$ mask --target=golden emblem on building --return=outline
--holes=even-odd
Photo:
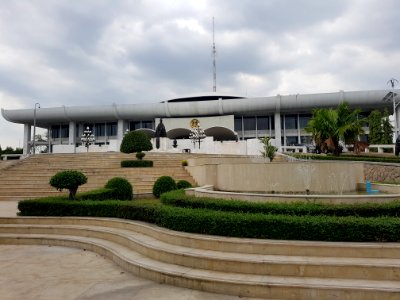
[[[190,122],[191,129],[192,128],[197,128],[199,125],[199,120],[197,119],[192,119]]]

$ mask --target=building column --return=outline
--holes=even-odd
[[[31,125],[29,124],[24,124],[24,131],[23,148],[23,155],[28,155],[30,150],[30,148],[29,144],[31,141]]]
[[[123,142],[122,141],[124,135],[124,131],[125,129],[124,126],[124,122],[125,124],[124,120],[118,120],[117,131],[117,138],[119,142]]]
[[[278,149],[282,146],[281,141],[281,116],[280,112],[275,112],[274,116],[275,138],[276,142],[276,146]]]
[[[400,133],[400,103],[399,103],[396,109],[396,117],[397,121],[396,119],[395,121],[397,125],[397,135],[400,135],[399,131]],[[397,137],[398,136],[395,136],[395,140]]]
[[[74,154],[76,151],[76,123],[72,121],[70,121],[69,124],[69,140],[68,144],[71,145],[73,145],[74,149]]]

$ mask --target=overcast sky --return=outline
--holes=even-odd
[[[310,0],[118,0],[0,0],[0,107],[7,109],[18,108],[33,108],[36,101],[43,107],[121,103],[143,103],[156,102],[190,94],[212,91],[212,18],[215,17],[215,38],[217,53],[217,92],[254,96],[272,96],[278,94],[309,93],[388,88],[386,82],[392,77],[400,79],[400,0],[338,0],[332,1]],[[23,125],[9,123],[0,116],[0,146],[22,146]]]

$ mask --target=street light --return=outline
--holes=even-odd
[[[197,122],[196,126],[191,129],[191,133],[189,134],[189,138],[193,143],[195,148],[196,143],[197,141],[199,145],[199,149],[200,149],[200,145],[202,141],[206,136],[203,129],[201,128],[199,123]]]
[[[40,104],[39,103],[35,103],[34,112],[34,116],[33,123],[34,121],[33,136],[33,155],[35,155],[35,151],[36,143],[35,145],[36,129],[36,112],[37,108],[40,108]]]
[[[87,148],[87,152],[88,152],[90,144],[92,144],[95,140],[95,138],[91,131],[89,127],[87,127],[85,131],[83,133],[81,139],[82,144]]]
[[[398,80],[394,78],[392,78],[386,83],[389,84],[390,84],[392,88],[392,96],[393,108],[394,126],[394,130],[395,140],[397,137],[397,123],[396,108],[399,103],[396,104],[395,99],[395,95],[394,88],[397,83],[398,85]]]

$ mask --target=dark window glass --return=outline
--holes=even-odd
[[[96,137],[105,136],[105,124],[103,123],[96,123],[95,126],[95,132],[94,134]]]
[[[242,129],[242,119],[241,117],[239,118],[235,118],[234,121],[234,130],[236,131],[240,131],[241,133]]]
[[[312,137],[310,136],[302,136],[300,137],[301,139],[301,144],[307,144],[305,145],[312,144]]]
[[[111,122],[113,123],[107,123],[107,136],[117,136],[117,123],[115,122]]]
[[[257,117],[257,130],[268,130],[269,128],[269,117]]]
[[[271,129],[274,130],[275,130],[275,122],[274,124],[275,121],[274,116],[270,116],[271,124],[270,122],[271,126]]]
[[[244,129],[246,131],[252,131],[256,130],[256,118],[254,117],[245,117],[244,119],[243,117]]]
[[[297,115],[285,115],[285,129],[297,129]]]
[[[61,138],[68,138],[69,136],[69,125],[62,125],[61,128]]]
[[[79,124],[76,124],[76,137],[79,137]]]
[[[55,139],[60,137],[60,126],[58,125],[55,125],[51,126],[51,135],[52,139]]]
[[[301,129],[305,129],[303,128],[307,127],[308,123],[311,118],[311,115],[307,114],[308,115],[304,114],[303,115],[299,115],[300,130]]]
[[[90,130],[93,134],[93,124],[89,123],[85,123],[83,126],[83,131]]]
[[[298,144],[298,140],[297,136],[288,136],[286,137],[287,145],[288,146],[290,146]]]
[[[154,129],[153,126],[153,122],[151,121],[142,121],[142,128]]]
[[[131,122],[130,123],[130,131],[134,131],[134,130],[142,128],[139,126],[141,126],[140,121],[133,121]]]

